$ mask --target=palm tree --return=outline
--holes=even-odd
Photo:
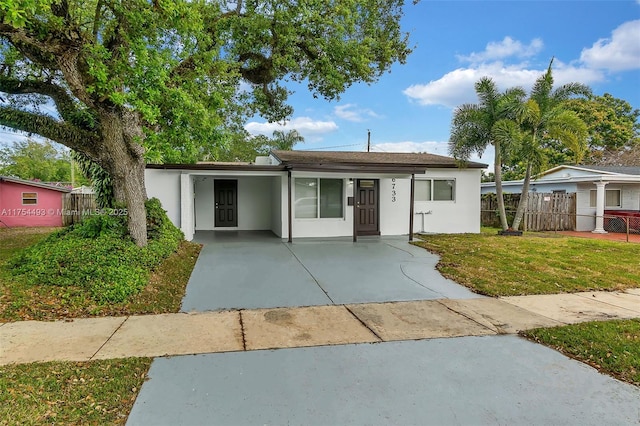
[[[290,150],[298,143],[304,142],[304,138],[297,130],[293,129],[287,132],[276,130],[273,133],[273,148],[280,150]]]
[[[475,85],[475,90],[480,102],[476,104],[464,104],[455,109],[452,121],[449,145],[449,153],[458,160],[467,161],[474,152],[481,156],[489,145],[493,145],[495,151],[494,172],[499,213],[502,229],[507,231],[508,227],[503,198],[501,172],[504,158],[509,156],[511,145],[517,142],[521,135],[519,128],[515,120],[515,114],[526,95],[523,89],[519,88],[508,89],[504,93],[500,93],[494,81],[488,77],[482,77]]]
[[[546,73],[537,79],[528,100],[521,107],[517,113],[517,118],[523,132],[523,142],[520,146],[518,156],[525,161],[526,167],[520,200],[511,228],[518,230],[528,201],[529,186],[532,174],[541,171],[545,165],[548,155],[553,148],[549,148],[551,141],[571,151],[573,155],[575,163],[579,162],[586,151],[587,134],[587,126],[574,111],[570,110],[565,102],[574,96],[591,94],[590,87],[577,83],[570,83],[553,90],[552,58]]]

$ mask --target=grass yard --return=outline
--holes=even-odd
[[[99,304],[89,296],[84,288],[73,286],[30,285],[13,278],[4,266],[6,261],[21,249],[34,244],[55,230],[54,229],[29,228],[0,229],[0,321],[35,320],[48,320],[79,317],[146,314],[178,312],[185,288],[201,248],[199,244],[183,241],[176,252],[161,263],[151,275],[148,283],[141,292],[120,303]]]
[[[591,365],[601,371],[628,382],[640,386],[640,319],[632,319],[630,320],[616,320],[600,322],[591,322],[554,328],[530,330],[521,334],[531,339],[551,347],[573,358]]]
[[[551,234],[528,233],[521,237],[499,237],[496,229],[483,229],[481,234],[422,236],[423,241],[416,244],[442,256],[438,268],[443,275],[480,293],[491,296],[505,296],[562,293],[596,290],[621,290],[640,286],[640,269],[638,265],[638,244],[567,237]],[[640,386],[640,319],[583,323],[553,328],[530,330],[522,334],[527,337],[595,367],[602,372]]]
[[[441,256],[438,268],[443,275],[481,294],[492,296],[506,296],[563,293],[597,290],[621,290],[640,286],[640,268],[638,262],[639,245],[629,243],[565,237],[551,234],[527,233],[521,237],[498,236],[496,229],[483,229],[482,234],[435,235],[421,236],[422,241],[415,243]]]
[[[0,366],[0,425],[20,425],[54,424],[85,425],[124,424],[147,374],[151,362],[150,358],[130,358],[126,359],[83,362],[55,362],[5,366]]]

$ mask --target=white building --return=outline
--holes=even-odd
[[[530,192],[553,193],[576,193],[576,231],[591,231],[599,233],[605,232],[604,225],[605,210],[609,214],[640,211],[640,167],[588,166],[572,166],[564,165],[547,170],[530,181]],[[523,180],[517,181],[506,181],[502,183],[504,193],[521,193]],[[495,182],[481,184],[481,193],[495,193]]]
[[[269,230],[281,238],[322,237],[353,236],[354,240],[361,235],[408,235],[412,238],[414,232],[439,233],[477,233],[480,229],[480,171],[486,164],[470,163],[460,169],[454,159],[430,154],[349,152],[273,151],[269,157],[259,157],[255,163],[211,163],[148,165],[145,176],[148,197],[159,198],[171,221],[184,232],[186,239],[191,240],[198,230]]]

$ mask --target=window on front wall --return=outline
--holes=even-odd
[[[621,190],[605,190],[605,207],[621,207]],[[595,208],[597,205],[597,190],[590,190],[590,207]]]
[[[337,179],[299,178],[295,178],[295,192],[294,213],[296,218],[343,218],[343,179]]]
[[[26,193],[22,193],[22,204],[25,205],[36,205],[37,203],[38,194],[37,193],[29,192],[24,192]]]
[[[421,179],[415,181],[414,201],[453,201],[455,198],[455,180],[448,179],[450,180],[429,179],[425,180]]]

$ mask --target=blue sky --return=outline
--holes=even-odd
[[[492,77],[501,89],[518,86],[529,90],[554,57],[554,76],[556,85],[578,81],[591,86],[596,94],[609,93],[628,102],[635,108],[640,108],[640,1],[422,1],[416,5],[409,4],[405,7],[404,30],[409,32],[414,50],[404,65],[396,65],[376,83],[371,85],[359,84],[348,89],[339,100],[330,102],[313,98],[304,85],[290,86],[295,91],[290,100],[295,109],[294,116],[284,125],[257,120],[249,122],[246,127],[253,134],[270,134],[277,129],[297,129],[305,138],[305,143],[297,145],[296,149],[366,150],[367,129],[371,130],[372,150],[390,152],[424,151],[446,156],[452,112],[457,105],[476,102],[473,84],[484,75]],[[490,148],[481,158],[481,162],[493,164],[493,153]]]
[[[366,149],[367,129],[371,130],[372,150],[390,152],[428,152],[446,156],[452,112],[457,105],[476,102],[473,84],[484,75],[492,77],[501,89],[518,86],[529,90],[535,80],[546,70],[551,57],[555,57],[554,74],[556,85],[574,81],[590,85],[596,94],[609,93],[628,102],[635,108],[640,108],[640,0],[578,1],[444,1],[422,0],[415,6],[408,0],[402,25],[404,30],[410,33],[410,43],[415,48],[404,65],[397,64],[374,85],[357,84],[348,89],[339,100],[331,102],[313,98],[304,85],[290,85],[295,93],[289,98],[296,111],[286,123],[270,123],[257,119],[248,122],[246,128],[250,133],[271,135],[274,130],[297,129],[305,138],[305,143],[297,145],[296,149],[325,149],[362,151]],[[24,137],[0,128],[0,140],[6,143]],[[494,162],[491,148],[479,160],[490,165]]]

